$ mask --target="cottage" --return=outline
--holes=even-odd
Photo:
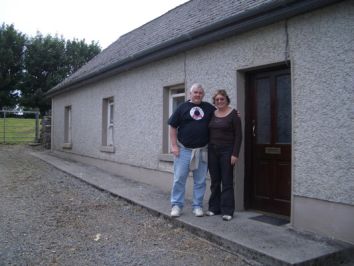
[[[121,175],[169,189],[172,181],[171,167],[173,159],[169,153],[168,127],[166,121],[178,104],[186,99],[189,87],[195,82],[202,83],[206,90],[205,100],[210,100],[214,89],[226,89],[231,97],[231,104],[241,112],[244,140],[236,173],[235,186],[236,206],[239,211],[250,209],[289,217],[292,226],[342,240],[354,244],[354,155],[354,1],[316,0],[192,0],[176,8],[121,37],[71,76],[50,90],[48,94],[52,99],[52,151],[97,165]]]

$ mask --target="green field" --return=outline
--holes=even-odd
[[[35,119],[13,118],[6,118],[4,121],[4,118],[0,118],[0,143],[4,143],[13,144],[28,142],[35,142],[35,137],[36,121]]]

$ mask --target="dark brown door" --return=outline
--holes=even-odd
[[[249,75],[248,86],[249,93],[247,94],[249,115],[247,120],[248,126],[246,141],[246,149],[249,149],[248,161],[246,173],[246,177],[249,183],[249,200],[248,204],[250,208],[283,215],[290,216],[291,174],[291,85],[290,72],[289,68],[277,70],[258,72]]]

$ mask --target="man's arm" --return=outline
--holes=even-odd
[[[170,127],[170,139],[171,147],[171,151],[177,158],[179,155],[179,148],[177,144],[177,128],[175,128],[171,126]]]

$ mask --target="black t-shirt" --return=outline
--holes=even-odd
[[[209,138],[208,125],[215,109],[215,107],[209,103],[205,102],[202,102],[198,105],[188,101],[179,106],[169,119],[168,124],[178,130],[177,138],[185,147],[190,148],[195,148],[202,147],[208,144]]]

